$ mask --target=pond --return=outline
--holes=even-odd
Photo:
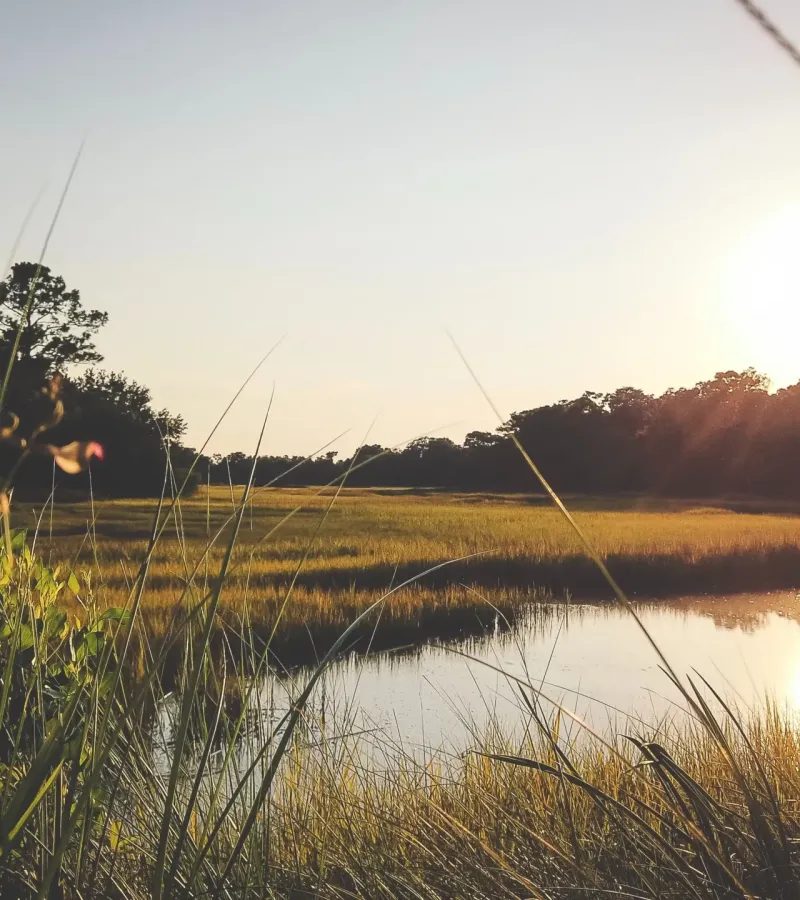
[[[457,751],[469,745],[471,734],[496,721],[511,729],[523,719],[517,687],[508,674],[537,685],[545,697],[562,705],[598,730],[630,727],[637,717],[652,725],[666,716],[680,716],[678,692],[660,668],[658,657],[628,611],[614,603],[534,604],[520,625],[468,643],[362,657],[353,656],[332,665],[316,693],[309,717],[316,722],[348,722],[348,728],[375,731],[407,752]],[[743,708],[770,698],[791,709],[800,708],[800,599],[793,593],[686,598],[635,604],[640,619],[680,676],[696,671],[707,678],[717,691]],[[291,680],[265,680],[261,693],[261,708],[286,709],[286,694],[302,682],[302,673]]]

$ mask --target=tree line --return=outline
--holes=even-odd
[[[607,494],[634,492],[697,496],[736,494],[800,498],[800,383],[772,393],[767,377],[753,370],[723,372],[690,388],[671,389],[657,396],[626,386],[611,393],[586,392],[578,398],[516,412],[495,431],[471,431],[460,444],[446,438],[420,438],[397,450],[369,444],[347,458],[330,451],[311,459],[292,456],[249,456],[240,452],[198,459],[193,482],[242,484],[255,469],[255,484],[322,485],[343,477],[350,486],[422,487],[467,490],[535,491],[539,487],[511,438],[519,439],[556,491]],[[13,356],[12,376],[3,404],[4,421],[10,414],[23,420],[22,428],[36,428],[38,390],[47,375],[57,370],[64,375],[65,416],[55,429],[60,440],[96,440],[105,446],[104,461],[84,477],[98,494],[123,496],[152,495],[162,490],[169,460],[168,482],[181,482],[196,454],[185,442],[186,424],[181,416],[155,407],[149,389],[122,374],[97,367],[102,360],[93,339],[108,318],[104,312],[84,309],[79,293],[45,267],[19,262],[0,286],[0,373]],[[32,460],[20,484],[27,490],[49,490],[54,470],[47,460]],[[13,467],[13,453],[0,443],[0,466]]]
[[[749,368],[742,372],[728,371],[688,388],[671,389],[657,397],[627,386],[610,393],[587,392],[577,398],[514,413],[495,432],[471,431],[460,444],[446,438],[421,438],[396,451],[374,445],[364,446],[352,457],[339,460],[331,453],[307,462],[291,457],[262,457],[255,461],[256,482],[265,483],[297,465],[287,478],[298,484],[323,484],[340,475],[351,485],[430,487],[469,490],[535,491],[540,488],[511,437],[516,436],[556,491],[601,494],[635,492],[685,496],[716,496],[730,494],[800,497],[800,384],[770,393],[768,378]],[[244,481],[254,460],[241,453],[211,463],[212,481]]]

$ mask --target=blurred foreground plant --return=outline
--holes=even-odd
[[[61,445],[45,442],[43,435],[58,425],[64,417],[64,406],[61,396],[63,381],[62,376],[57,373],[46,380],[38,395],[31,398],[23,413],[29,424],[26,435],[20,428],[21,417],[13,410],[2,410],[9,421],[0,428],[0,442],[17,449],[19,452],[9,471],[0,480],[0,513],[2,513],[6,555],[10,561],[13,557],[9,512],[10,498],[14,479],[20,468],[31,455],[50,456],[58,467],[68,474],[74,475],[86,470],[93,458],[104,459],[103,447],[97,441],[74,441]]]

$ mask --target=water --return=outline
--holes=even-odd
[[[561,704],[599,730],[630,727],[637,717],[653,724],[667,715],[680,717],[675,704],[680,696],[660,669],[657,656],[628,612],[614,604],[560,604],[532,607],[530,617],[512,632],[499,632],[469,644],[423,647],[418,652],[342,660],[331,668],[313,702],[312,719],[341,723],[347,715],[353,728],[379,731],[382,741],[395,742],[409,752],[463,749],[471,743],[471,731],[496,720],[512,730],[524,720],[515,684],[493,667],[542,687],[543,694]],[[721,693],[742,706],[751,706],[768,697],[792,710],[800,708],[800,600],[794,592],[769,595],[691,598],[636,605],[637,613],[680,676],[697,669]],[[267,681],[263,686],[262,703],[285,709],[286,682]]]

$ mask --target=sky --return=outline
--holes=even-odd
[[[309,454],[328,444],[346,455],[363,440],[393,445],[427,433],[461,439],[470,429],[493,429],[498,422],[452,346],[450,332],[503,414],[628,384],[654,393],[753,365],[781,385],[800,380],[800,71],[732,0],[395,0],[296,0],[289,2],[142,0],[137,3],[27,1],[5,5],[0,33],[0,265],[11,248],[32,201],[42,194],[16,258],[36,259],[73,157],[85,137],[85,149],[44,262],[111,319],[96,341],[107,366],[149,386],[156,404],[185,415],[191,445],[200,447],[238,387],[268,349],[281,340],[211,440],[211,452],[252,451],[274,390],[263,452]],[[764,10],[800,43],[800,2],[763,0]]]

